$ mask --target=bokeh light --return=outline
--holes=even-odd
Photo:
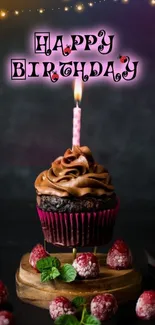
[[[0,13],[0,18],[5,18],[7,16],[7,12],[3,10],[1,10]]]
[[[43,14],[45,10],[46,9],[40,8],[39,11],[40,14]]]
[[[153,6],[155,6],[155,0],[150,0],[150,4]]]
[[[69,7],[65,6],[67,7],[64,7],[64,11],[69,11]]]
[[[83,12],[84,10],[84,5],[82,3],[78,3],[80,4],[77,4],[75,8],[77,12]]]

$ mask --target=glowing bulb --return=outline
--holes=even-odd
[[[68,11],[69,9],[69,7],[64,7],[64,11]]]
[[[16,9],[14,13],[16,14],[14,15],[19,15],[19,11],[17,10]]]
[[[128,0],[122,0],[123,3],[128,3],[130,1]]]
[[[0,16],[1,18],[5,18],[6,16],[6,12],[4,11],[0,11]]]
[[[40,10],[39,8],[39,13],[42,14],[43,14],[45,10],[42,8]]]
[[[78,11],[81,11],[82,9],[82,5],[78,5],[77,8]]]
[[[88,3],[89,6],[92,7],[93,6],[93,2]]]
[[[78,4],[77,6],[76,4],[76,9],[78,12],[82,12],[84,9],[84,8],[83,4]]]
[[[150,3],[151,5],[155,5],[155,0],[151,0]]]

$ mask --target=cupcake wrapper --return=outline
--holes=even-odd
[[[44,238],[47,242],[57,246],[77,247],[80,246],[100,246],[108,243],[111,239],[113,234],[113,230],[117,213],[119,208],[119,200],[118,200],[116,208],[112,209],[105,210],[97,212],[71,213],[46,212],[37,207],[38,214],[40,219]]]

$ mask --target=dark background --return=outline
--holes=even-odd
[[[66,13],[60,10],[53,13],[47,9],[43,16],[36,13],[26,13],[18,17],[10,17],[0,22],[0,201],[1,213],[0,240],[0,275],[8,286],[10,291],[10,298],[14,304],[19,324],[24,325],[51,324],[48,313],[23,304],[16,299],[15,292],[14,275],[22,254],[31,250],[32,246],[43,240],[39,222],[35,208],[35,193],[33,183],[38,173],[49,167],[51,161],[63,153],[71,145],[72,133],[72,108],[74,104],[72,88],[69,84],[62,87],[53,86],[49,88],[36,86],[27,86],[20,88],[11,88],[5,84],[4,67],[4,59],[11,52],[25,51],[25,39],[30,28],[46,23],[50,26],[61,29],[77,28],[108,24],[114,29],[118,30],[123,48],[130,48],[146,62],[145,76],[143,82],[133,87],[125,88],[119,87],[115,88],[102,84],[85,89],[81,105],[82,109],[82,122],[81,143],[90,147],[97,161],[105,165],[112,175],[116,191],[121,201],[121,207],[115,230],[114,238],[121,237],[127,241],[133,251],[136,267],[145,273],[146,269],[145,246],[154,246],[155,216],[155,134],[154,130],[155,114],[155,7],[150,6],[147,0],[132,0],[126,5],[108,0],[80,14],[71,11]],[[10,9],[50,7],[52,2],[11,1],[1,0],[0,6]],[[127,320],[123,321],[119,317],[115,324],[127,324]],[[59,1],[53,1],[54,6],[63,3]],[[50,251],[57,251],[57,248],[50,247]],[[75,3],[77,1],[71,1],[65,4]]]

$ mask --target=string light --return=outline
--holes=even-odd
[[[74,6],[70,5],[67,3],[67,6],[65,6],[65,3],[60,7],[42,8],[38,8],[37,11],[39,14],[43,14],[45,11],[45,10],[49,12],[52,11],[57,11],[61,9],[65,12],[67,12],[71,10],[75,10],[76,12],[81,13],[83,12],[85,8],[85,4],[84,0],[80,0],[83,1],[79,3]],[[15,9],[14,11],[9,11],[5,9],[0,9],[0,19],[3,19],[12,15],[18,16],[19,15],[22,13],[27,13],[36,12],[36,9],[31,9],[19,10]],[[89,8],[91,8],[100,4],[107,2],[106,0],[101,0],[95,1],[93,0],[86,3]],[[131,1],[129,0],[110,0],[114,3],[118,3],[127,4]],[[155,7],[155,0],[148,0],[148,4],[149,4]],[[73,3],[71,0],[64,0],[63,2],[67,2]],[[108,0],[109,2],[111,1],[109,0]]]

